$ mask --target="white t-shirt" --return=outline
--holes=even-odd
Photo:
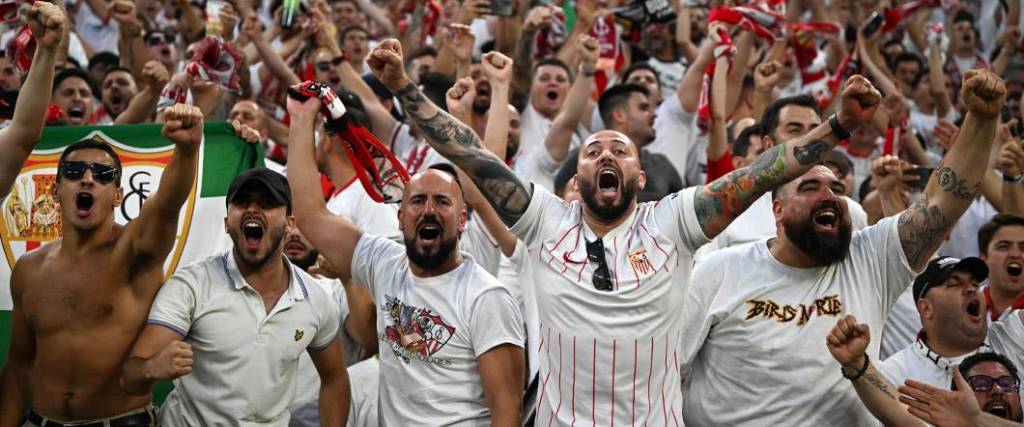
[[[680,378],[676,363],[680,337],[686,325],[679,314],[689,283],[692,252],[707,240],[698,222],[693,201],[695,189],[691,188],[669,195],[657,202],[642,203],[617,227],[603,237],[604,256],[612,279],[613,291],[598,291],[591,282],[597,266],[588,260],[586,245],[596,237],[585,222],[579,202],[566,203],[540,187],[534,187],[532,198],[525,213],[511,229],[529,249],[529,277],[520,283],[534,292],[539,316],[540,385],[536,420],[539,425],[570,425],[574,420],[601,425],[628,425],[633,423],[659,425],[680,423],[681,399]]]
[[[914,301],[912,287],[909,287],[899,296],[888,315],[881,337],[880,356],[878,360],[883,361],[904,349],[915,342],[918,331],[922,330],[922,324],[918,310]]]
[[[368,288],[378,308],[377,327],[380,344],[380,380],[379,423],[385,426],[470,424],[476,425],[489,423],[489,414],[477,360],[485,352],[504,343],[524,347],[523,319],[517,303],[503,284],[488,274],[465,253],[463,265],[447,273],[426,279],[412,274],[404,246],[385,238],[363,233],[352,258],[351,271],[354,279]]]
[[[676,169],[679,175],[687,186],[703,184],[705,182],[688,182],[688,169],[693,169],[698,166],[688,164],[694,160],[689,152],[696,149],[696,112],[688,112],[682,107],[677,94],[673,93],[666,97],[656,111],[655,125],[656,139],[644,148],[650,152],[664,154]]]
[[[470,215],[463,233],[459,241],[459,246],[461,251],[469,253],[478,264],[491,275],[497,277],[498,272],[502,255],[500,247],[496,241],[491,236],[477,213],[474,211]]]
[[[362,184],[358,179],[354,178],[337,190],[326,203],[327,209],[332,213],[348,220],[363,232],[386,237],[398,242],[402,242],[402,236],[399,229],[397,216],[398,204],[389,204],[379,203],[370,198]]]
[[[646,62],[658,72],[661,94],[670,94],[675,97],[677,89],[680,84],[687,69],[688,65],[684,63],[684,58],[673,62],[664,62],[652,57]]]
[[[119,36],[119,23],[114,19],[109,19],[106,23],[98,16],[104,12],[95,12],[89,6],[86,1],[82,1],[75,16],[76,28],[76,32],[88,41],[94,52],[98,52],[107,51],[115,54],[119,54],[118,44]],[[83,68],[87,66],[87,63],[81,63]]]
[[[521,180],[531,182],[538,186],[540,186],[551,192],[554,192],[554,178],[562,163],[553,159],[543,142],[539,144],[534,144],[524,150],[514,163],[514,170],[516,174]]]
[[[403,163],[407,170],[410,176],[424,170],[430,166],[437,163],[450,163],[425,142],[421,139],[412,135],[411,128],[406,124],[401,122],[397,122],[393,130],[389,145],[391,151],[397,160]]]
[[[848,256],[842,261],[823,267],[801,269],[783,265],[769,251],[767,241],[720,250],[706,259],[694,270],[691,288],[683,311],[684,345],[680,359],[685,376],[683,413],[689,425],[810,426],[835,425],[838,419],[846,426],[876,425],[876,421],[864,406],[826,347],[825,338],[841,316],[849,313],[879,332],[890,307],[915,275],[905,258],[899,239],[897,217],[890,217],[853,234]],[[874,339],[867,350],[873,359],[878,360],[879,342]]]
[[[759,198],[724,230],[710,242],[699,249],[695,254],[695,263],[698,263],[715,251],[725,248],[777,236],[777,232],[774,214],[772,208],[772,193],[766,193]],[[850,217],[852,230],[857,231],[867,227],[867,215],[862,206],[846,196],[846,201]]]
[[[998,212],[988,201],[985,197],[979,195],[972,202],[965,213],[959,218],[939,250],[940,256],[949,256],[959,258],[964,258],[978,255],[980,251],[978,246],[977,233],[980,227],[991,219]]]
[[[290,271],[288,287],[268,314],[261,295],[244,280],[230,251],[180,268],[159,291],[149,313],[148,323],[163,326],[178,333],[191,345],[195,361],[191,373],[173,380],[174,388],[161,409],[161,426],[233,425],[243,421],[248,425],[286,426],[289,420],[288,406],[296,391],[296,373],[300,355],[306,351],[322,349],[333,342],[340,325],[337,303],[334,298],[314,283],[314,279],[297,267],[288,263]]]

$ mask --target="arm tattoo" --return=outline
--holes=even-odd
[[[411,83],[395,92],[404,108],[433,148],[469,175],[506,225],[513,226],[525,212],[532,195],[532,187],[528,188],[503,161],[482,147],[479,138],[472,129],[450,116],[424,97],[415,85]]]
[[[953,169],[947,166],[944,166],[934,172],[934,176],[937,177],[940,187],[945,191],[950,193],[956,197],[965,200],[973,200],[980,188],[980,182],[973,187],[975,188],[967,189],[966,180],[959,177]]]
[[[892,400],[896,400],[895,396],[890,389],[878,376],[872,373],[864,374],[864,379],[872,386],[878,390],[886,396]]]
[[[795,147],[794,150],[794,157],[800,165],[807,166],[817,163],[821,158],[823,153],[831,149],[830,145],[824,141],[819,139],[815,139],[804,145]]]
[[[786,145],[777,145],[759,156],[752,165],[734,171],[705,186],[702,191],[697,192],[694,202],[697,218],[707,236],[712,237],[724,230],[732,220],[739,215],[760,196],[783,182],[787,179],[785,160],[786,156]]]
[[[931,203],[926,192],[922,197],[902,213],[898,221],[899,233],[902,249],[910,266],[915,268],[924,264],[942,241],[945,234],[955,221],[948,218],[940,211],[939,207]]]

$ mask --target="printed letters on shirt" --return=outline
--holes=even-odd
[[[796,326],[805,325],[814,315],[835,317],[842,312],[843,306],[837,295],[830,295],[817,299],[812,304],[799,304],[795,306],[787,304],[781,305],[769,299],[752,299],[745,302],[749,305],[745,321],[760,317],[771,320],[775,320],[780,323],[788,323],[796,320]]]

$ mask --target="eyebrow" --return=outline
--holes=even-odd
[[[624,145],[628,145],[626,141],[623,140],[616,137],[611,139],[610,142],[618,143]],[[586,145],[589,149],[590,146],[609,140],[604,140],[596,139],[586,144]]]

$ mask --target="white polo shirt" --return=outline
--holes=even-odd
[[[174,388],[161,410],[161,423],[165,426],[259,425],[286,426],[290,417],[287,408],[295,393],[295,380],[299,356],[308,349],[322,349],[333,341],[339,330],[339,315],[336,301],[305,273],[282,257],[290,271],[288,287],[268,314],[260,294],[245,281],[238,269],[233,255],[230,251],[198,262],[181,269],[161,288],[151,308],[148,323],[166,327],[180,334],[192,347],[194,361],[193,372],[174,380]]]

